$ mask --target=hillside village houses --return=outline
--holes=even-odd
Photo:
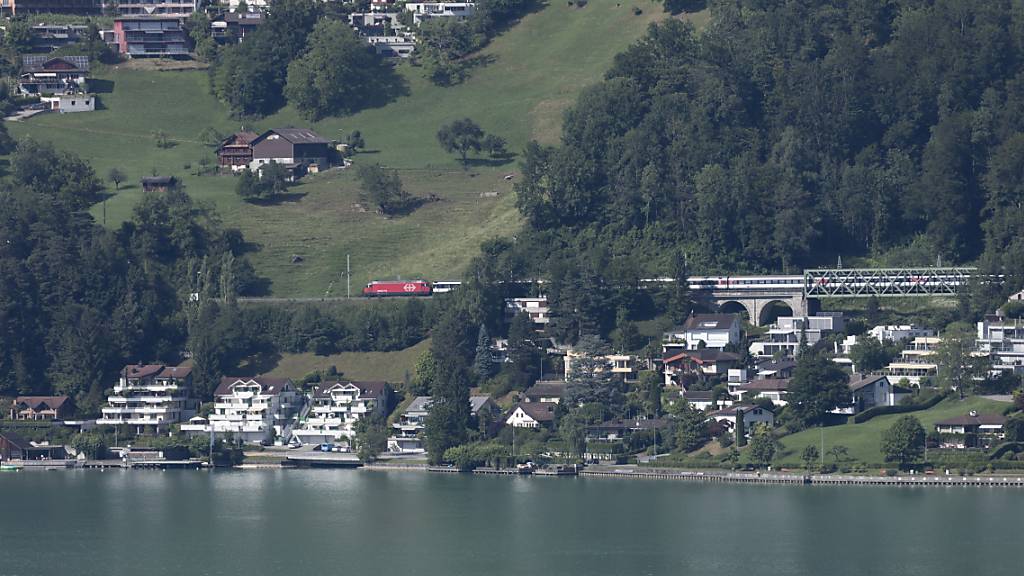
[[[505,315],[506,321],[511,321],[514,316],[522,312],[527,313],[532,321],[535,329],[541,330],[550,322],[550,307],[546,296],[533,297],[512,298],[505,301]]]
[[[763,358],[780,356],[796,357],[802,342],[808,346],[813,346],[829,333],[844,330],[844,320],[842,312],[820,313],[816,316],[794,317],[779,317],[762,339],[752,343],[749,348],[750,355],[759,358]]]
[[[72,409],[72,403],[69,397],[65,395],[55,396],[18,396],[12,402],[9,417],[12,420],[49,421],[61,421],[70,416]]]
[[[304,128],[277,128],[264,131],[260,134],[244,131],[233,134],[222,141],[217,151],[219,169],[236,172],[248,169],[259,172],[262,167],[270,163],[276,163],[286,167],[293,181],[307,172],[315,173],[328,167],[333,153],[331,143],[312,130]]]
[[[935,358],[935,353],[941,341],[940,337],[929,337],[921,336],[912,339],[901,353],[898,358],[886,366],[885,373],[891,378],[899,382],[905,379],[910,384],[916,387],[920,386],[925,378],[935,377],[938,367]]]
[[[294,436],[302,443],[332,443],[344,440],[344,443],[351,445],[355,436],[355,424],[361,419],[373,414],[385,416],[392,400],[393,391],[390,385],[384,381],[363,382],[337,381],[318,383],[312,390],[309,410],[307,416],[293,432]]]

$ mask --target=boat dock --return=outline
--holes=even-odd
[[[1024,476],[1007,475],[1003,476],[924,475],[875,476],[861,475],[813,475],[774,473],[700,471],[687,471],[664,469],[652,469],[620,468],[588,468],[581,470],[578,475],[596,477],[622,477],[646,479],[661,479],[716,483],[815,485],[878,485],[901,486],[991,486],[1024,487]]]

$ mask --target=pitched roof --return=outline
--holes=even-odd
[[[141,182],[144,186],[149,185],[165,186],[173,184],[176,180],[175,176],[154,176],[150,177],[142,177]]]
[[[160,364],[145,365],[139,364],[134,365],[128,365],[123,368],[121,372],[122,376],[126,376],[129,378],[145,378],[157,374],[163,370],[164,365]]]
[[[156,377],[162,379],[166,378],[168,379],[172,378],[179,379],[187,378],[192,372],[192,367],[188,366],[166,366]]]
[[[687,319],[683,326],[683,330],[729,330],[734,323],[739,319],[735,314],[696,314]]]
[[[15,406],[23,404],[35,410],[39,409],[44,405],[49,408],[55,410],[60,408],[64,403],[68,402],[69,397],[65,395],[57,396],[18,396],[14,401]]]
[[[753,391],[783,391],[787,390],[791,379],[780,379],[772,378],[770,379],[753,380],[739,387],[740,390]]]
[[[1006,417],[1000,414],[967,414],[969,415],[958,416],[936,422],[936,426],[979,426],[983,425],[996,426],[1002,426],[1006,421]]]
[[[220,147],[222,148],[231,145],[248,145],[259,136],[256,132],[240,131],[229,136],[222,141]]]
[[[710,364],[720,362],[738,361],[740,357],[738,353],[729,352],[713,349],[706,348],[695,350],[683,350],[662,359],[665,364],[678,361],[687,358],[699,364]]]
[[[758,372],[767,371],[781,371],[794,369],[796,366],[796,360],[783,359],[781,360],[770,360],[757,364],[756,368]]]
[[[64,61],[75,69],[85,71],[89,71],[89,60],[88,56],[61,56],[39,55],[26,55],[22,57],[23,72],[39,72],[47,69],[47,65],[55,61]]]
[[[527,389],[524,394],[527,398],[544,397],[564,397],[568,384],[564,381],[537,381],[534,385]]]
[[[261,386],[264,394],[277,395],[292,381],[287,378],[278,378],[259,376],[257,377],[222,377],[220,383],[214,393],[215,396],[226,396],[232,394],[232,388],[237,384],[242,384],[255,383]]]
[[[714,398],[714,392],[710,390],[706,391],[687,391],[683,393],[683,398],[689,401],[712,401]]]
[[[856,391],[860,389],[873,384],[888,377],[884,375],[851,375],[848,384],[851,391]]]
[[[774,410],[758,405],[733,405],[708,414],[708,416],[735,416],[738,411],[748,412],[754,409],[760,408],[774,415]]]
[[[416,412],[425,412],[429,410],[430,403],[432,398],[429,396],[419,396],[414,399],[412,403],[406,408],[405,413]],[[487,395],[474,395],[469,398],[471,414],[476,414],[487,402],[491,400],[491,397]]]
[[[526,402],[517,404],[510,413],[514,413],[518,409],[522,409],[524,413],[537,422],[550,422],[554,421],[557,404],[546,402]]]
[[[278,135],[282,138],[293,144],[326,144],[330,143],[315,132],[306,128],[275,128],[267,131],[260,135],[256,140],[262,140],[272,133]]]
[[[588,426],[589,430],[640,430],[661,429],[666,427],[671,423],[666,419],[661,418],[657,419],[623,419],[619,418]]]

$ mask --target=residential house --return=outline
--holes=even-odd
[[[114,19],[113,37],[119,54],[134,58],[141,57],[185,57],[189,55],[187,34],[180,18],[171,16],[127,16]]]
[[[240,42],[263,23],[265,19],[262,10],[252,12],[225,12],[211,19],[211,34],[215,41],[225,44]]]
[[[670,352],[668,356],[662,359],[663,373],[666,386],[680,386],[686,388],[692,380],[719,377],[725,375],[739,363],[740,358],[739,354],[710,348]]]
[[[361,419],[373,414],[384,416],[390,403],[393,392],[389,384],[381,381],[371,382],[327,382],[316,385],[312,391],[310,412],[297,430],[292,433],[302,443],[336,442],[344,438],[350,444],[355,435],[355,424]]]
[[[795,360],[784,358],[782,359],[773,359],[760,362],[755,365],[755,379],[784,378],[791,378],[796,365]]]
[[[422,442],[422,436],[432,397],[426,396],[419,396],[414,399],[401,414],[398,421],[392,425],[392,435],[388,440],[388,450],[393,453],[408,454],[417,454],[425,452]],[[497,412],[497,406],[488,395],[472,395],[470,399],[470,413],[472,418],[478,420],[483,417],[489,418]]]
[[[52,445],[48,443],[42,443],[30,442],[12,431],[0,431],[0,460],[6,461],[13,460],[62,460],[67,458],[66,450],[63,445]]]
[[[221,170],[241,171],[249,167],[253,159],[253,152],[251,144],[259,135],[253,132],[242,131],[231,135],[222,142],[217,150],[218,164]]]
[[[413,21],[416,26],[426,20],[436,18],[446,18],[465,19],[471,17],[475,12],[475,3],[471,2],[426,2],[422,3],[409,3],[405,4],[405,9],[413,14]]]
[[[749,382],[748,371],[746,368],[732,368],[727,370],[726,383],[730,396],[739,397],[739,388]]]
[[[61,113],[66,113],[89,112],[95,110],[96,102],[96,96],[91,94],[80,93],[78,94],[57,94],[50,96],[41,96],[39,100],[47,106],[50,110]]]
[[[262,11],[266,9],[270,6],[271,0],[252,0],[245,2],[249,12],[258,11]],[[241,4],[242,0],[228,0],[229,10],[233,13],[238,12],[238,9]]]
[[[172,176],[153,176],[151,177],[143,177],[140,182],[143,191],[148,192],[164,192],[176,188],[178,184],[178,182],[176,178]]]
[[[898,342],[909,340],[920,337],[931,337],[935,336],[935,330],[925,329],[912,324],[907,325],[881,325],[873,327],[867,334],[883,343],[887,341]]]
[[[848,335],[842,341],[838,341],[834,343],[832,362],[838,364],[839,366],[852,373],[857,372],[856,367],[851,357],[853,347],[856,346],[859,337],[855,335]]]
[[[787,404],[788,387],[790,383],[790,379],[786,378],[778,379],[761,379],[750,381],[738,387],[738,393],[743,401],[748,401],[758,398],[766,398],[772,401],[774,405],[783,406]]]
[[[942,435],[941,447],[948,448],[966,448],[989,447],[1004,438],[1003,428],[1007,418],[1000,414],[981,414],[972,410],[968,415],[955,417],[936,422],[936,431]]]
[[[529,316],[537,329],[543,329],[550,320],[550,308],[546,296],[539,297],[519,298],[507,299],[505,304],[506,320],[511,321],[514,316],[522,312],[526,312]]]
[[[745,435],[749,436],[755,425],[765,425],[769,427],[774,427],[774,412],[763,407],[754,405],[734,405],[708,414],[708,421],[716,422],[728,430],[735,430],[738,418],[742,418]]]
[[[990,375],[996,376],[1001,372],[1007,372],[1019,375],[1024,373],[1024,320],[1012,318],[1007,318],[1000,314],[985,316],[977,325],[976,351],[980,354],[986,356],[991,360]]]
[[[702,411],[711,410],[716,410],[719,408],[731,406],[735,403],[731,396],[727,396],[716,399],[714,391],[710,390],[705,391],[687,390],[682,390],[680,396],[685,402],[694,408]]]
[[[290,438],[294,421],[302,405],[302,397],[290,379],[262,377],[223,377],[214,393],[215,401],[213,411],[209,416],[207,425],[189,424],[181,426],[182,432],[201,433],[228,436],[245,443],[256,444],[269,444],[279,439],[281,443],[287,443]]]
[[[165,431],[173,424],[185,421],[194,415],[198,403],[192,397],[192,382],[191,367],[156,364],[148,365],[137,364],[125,366],[107,401],[108,405],[102,408],[102,417],[96,421],[98,425],[132,425],[138,433]]]
[[[539,380],[532,386],[523,393],[523,401],[530,403],[545,403],[558,404],[564,399],[567,389],[567,381]]]
[[[84,94],[87,89],[87,79],[90,67],[88,56],[63,56],[27,55],[22,57],[22,69],[18,79],[18,91],[25,95],[43,95],[66,94],[73,95]]]
[[[935,357],[936,351],[941,342],[939,337],[915,337],[907,346],[896,360],[886,366],[885,372],[891,379],[898,382],[904,379],[912,386],[919,387],[924,379],[932,377],[936,374],[938,368]]]
[[[895,395],[890,381],[886,375],[877,374],[873,375],[859,375],[855,374],[849,378],[848,383],[851,393],[851,404],[847,407],[840,407],[835,413],[855,414],[877,406],[892,406],[895,402]]]
[[[841,331],[844,327],[844,319],[842,313],[823,313],[815,316],[793,317],[779,317],[766,334],[759,340],[752,343],[749,348],[750,354],[756,358],[778,357],[778,356],[795,358],[802,343],[808,346],[814,346],[827,334],[836,331]]]
[[[410,34],[397,34],[399,35],[381,36],[369,36],[365,37],[366,42],[373,48],[376,53],[382,56],[387,57],[408,58],[412,56],[416,46],[416,41],[414,36]]]
[[[62,25],[41,23],[32,26],[31,51],[39,53],[48,53],[79,42],[84,38],[89,26],[69,24]]]
[[[101,13],[104,5],[103,0],[3,0],[0,4],[0,14],[7,16],[24,16],[43,13],[54,14],[97,15]]]
[[[57,396],[18,396],[12,402],[10,413],[10,420],[30,420],[63,421],[71,414],[72,404],[68,396],[64,395]]]
[[[741,341],[741,321],[739,316],[734,314],[699,314],[690,316],[684,324],[665,333],[663,339],[663,351],[667,352],[682,349],[688,350],[707,349],[722,350],[731,345],[738,345]]]
[[[636,357],[631,355],[621,354],[609,354],[602,357],[605,361],[606,367],[613,375],[619,376],[626,380],[633,380],[636,375]],[[570,348],[566,353],[563,364],[564,377],[567,379],[571,376],[573,361],[581,355]]]
[[[349,23],[369,45],[373,47],[376,52],[384,56],[407,58],[412,54],[415,48],[416,38],[400,20],[398,12],[387,12],[374,10],[367,13],[354,13],[349,15]]]
[[[557,403],[541,402],[521,402],[513,408],[505,419],[505,423],[510,426],[518,428],[529,428],[552,427],[555,421],[557,407]]]
[[[279,128],[266,131],[251,141],[253,159],[250,165],[251,170],[258,171],[261,166],[273,162],[283,165],[290,170],[300,169],[314,171],[327,167],[331,153],[330,142],[308,128]]]
[[[116,11],[116,16],[168,16],[187,17],[197,10],[199,0],[119,0],[109,3],[108,8]]]

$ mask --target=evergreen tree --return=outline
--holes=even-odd
[[[479,382],[485,380],[493,374],[493,360],[491,354],[491,343],[489,334],[485,325],[481,324],[479,329],[473,367],[476,376]]]

